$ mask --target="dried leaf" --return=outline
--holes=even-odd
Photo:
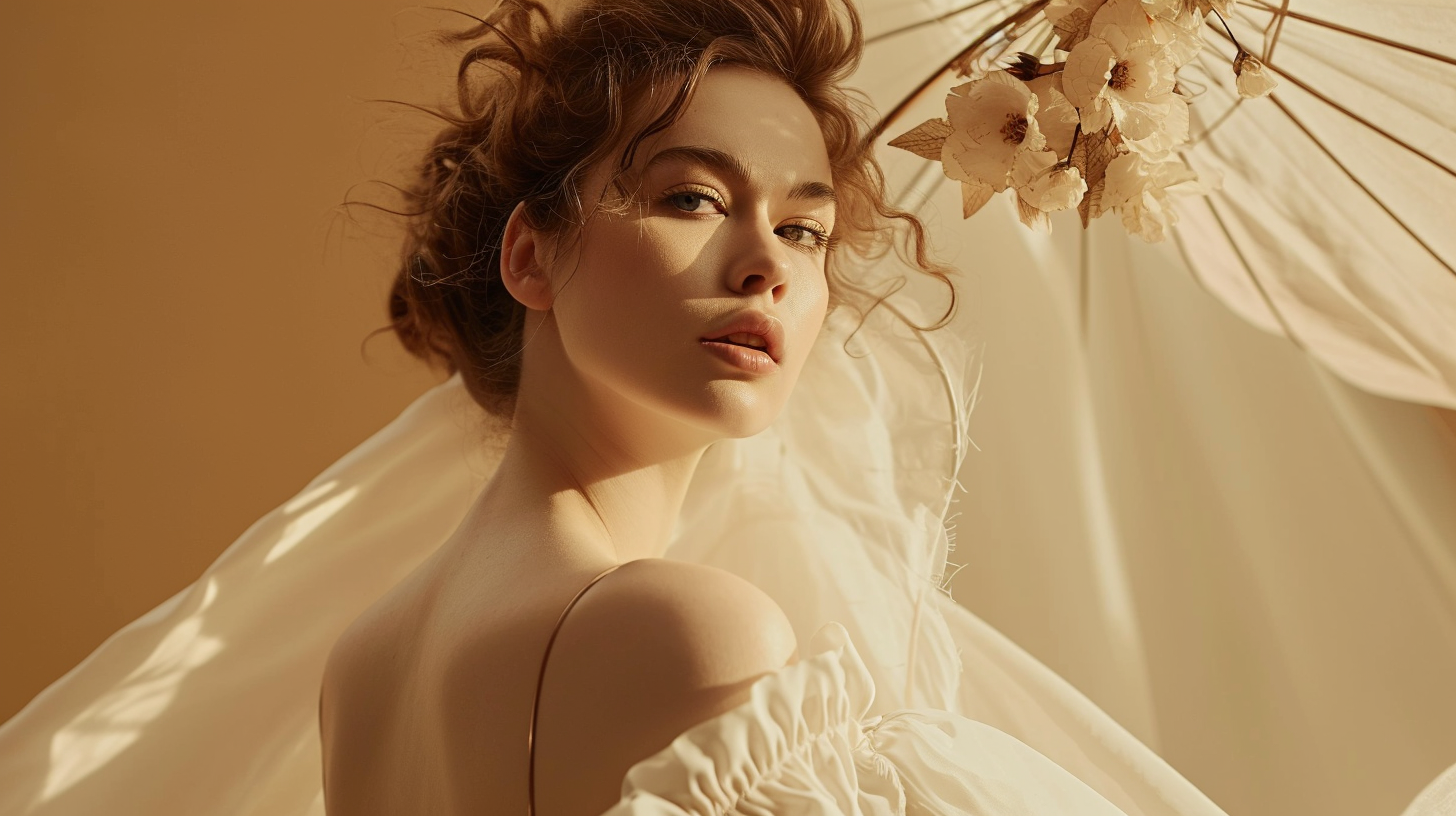
[[[995,193],[989,185],[977,185],[962,183],[963,213],[963,219],[968,219],[986,204]]]
[[[1108,132],[1081,133],[1071,155],[1071,164],[1078,169],[1087,185],[1087,190],[1078,208],[1084,228],[1095,218],[1103,214],[1100,202],[1104,187],[1107,166],[1119,153]]]
[[[1088,36],[1093,16],[1087,9],[1078,7],[1061,17],[1053,27],[1058,39],[1057,49],[1064,51],[1070,51]]]
[[[1048,214],[1024,202],[1020,197],[1016,196],[1018,215],[1022,223],[1029,228],[1050,232],[1050,222]]]
[[[890,141],[889,145],[904,149],[924,158],[940,162],[945,139],[953,132],[947,119],[931,119]]]

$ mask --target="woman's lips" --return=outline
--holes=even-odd
[[[769,373],[777,370],[779,366],[766,351],[714,340],[701,340],[701,346],[720,359],[745,371],[753,373]]]

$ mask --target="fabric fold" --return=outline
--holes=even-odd
[[[624,781],[622,799],[605,816],[709,816],[774,813],[903,816],[907,814],[985,814],[989,816],[1049,816],[1074,813],[1083,816],[1120,816],[1124,813],[1077,778],[1019,740],[991,726],[941,709],[903,709],[865,721],[875,694],[873,680],[844,626],[831,621],[814,633],[807,658],[756,681],[746,703],[686,731],[660,752],[632,767]]]

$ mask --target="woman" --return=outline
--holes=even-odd
[[[866,149],[852,141],[850,110],[831,82],[852,67],[857,45],[820,4],[605,2],[533,37],[529,5],[507,5],[476,33],[483,42],[464,62],[461,98],[487,94],[438,140],[420,194],[426,203],[394,301],[396,327],[409,347],[430,354],[442,348],[485,408],[512,417],[510,439],[497,472],[448,543],[350,628],[332,653],[321,699],[327,800],[332,813],[529,811],[526,746],[543,647],[572,595],[609,567],[622,566],[584,597],[556,637],[535,723],[537,813],[599,813],[615,802],[627,770],[684,730],[744,702],[751,682],[786,665],[796,647],[785,613],[755,585],[722,570],[663,559],[691,476],[708,444],[763,431],[787,401],[830,305],[830,246],[855,228],[870,191]],[[621,132],[633,136],[680,99],[679,115],[634,144],[633,163],[617,174]],[[514,68],[512,80],[480,88],[475,63]],[[690,97],[672,80],[699,66]],[[832,157],[818,120],[831,119],[833,146]],[[848,203],[840,216],[836,180]]]
[[[760,434],[782,412],[830,311],[858,293],[840,253],[876,254],[894,217],[909,225],[919,270],[948,282],[945,271],[926,260],[919,222],[888,205],[861,113],[838,85],[856,66],[862,42],[854,9],[811,0],[597,0],[556,23],[532,3],[508,3],[460,38],[470,46],[460,71],[460,107],[425,161],[406,261],[391,302],[395,329],[410,350],[458,371],[476,403],[510,423],[509,440],[493,477],[445,544],[349,627],[331,653],[320,697],[325,796],[331,814],[532,812],[574,814],[678,808],[705,815],[751,802],[761,812],[798,812],[804,800],[941,811],[1117,813],[1105,798],[1013,739],[965,720],[926,718],[944,745],[906,725],[897,738],[918,747],[880,753],[858,726],[869,685],[847,641],[833,659],[790,671],[799,647],[787,613],[757,585],[722,569],[665,558],[692,476],[710,444]],[[914,760],[910,751],[940,751],[939,761]]]
[[[418,192],[423,205],[392,303],[396,329],[409,348],[458,368],[481,406],[511,420],[510,440],[497,471],[455,534],[430,559],[349,628],[331,655],[321,700],[326,793],[331,813],[530,811],[526,781],[534,772],[537,813],[601,813],[617,800],[626,771],[683,732],[746,701],[753,681],[786,665],[797,646],[786,614],[756,586],[724,570],[663,559],[693,471],[710,443],[760,433],[784,407],[830,307],[835,246],[869,244],[868,217],[889,211],[854,109],[835,83],[852,71],[861,46],[853,8],[845,26],[827,3],[633,2],[593,2],[553,28],[532,4],[507,4],[473,32],[460,77],[465,110],[436,142]],[[555,636],[560,610],[594,577],[616,566],[581,601]],[[543,645],[555,645],[531,723]],[[520,739],[534,727],[534,768]],[[481,66],[510,77],[481,80]]]

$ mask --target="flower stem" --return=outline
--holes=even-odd
[[[1238,51],[1238,55],[1243,55],[1249,53],[1238,41],[1224,17],[1215,9],[1210,9],[1223,26],[1233,44],[1235,45]]]
[[[1076,145],[1081,131],[1081,125],[1079,121],[1075,128],[1067,156],[1065,160],[1061,163],[1064,167],[1071,166],[1072,158],[1074,154]]]

